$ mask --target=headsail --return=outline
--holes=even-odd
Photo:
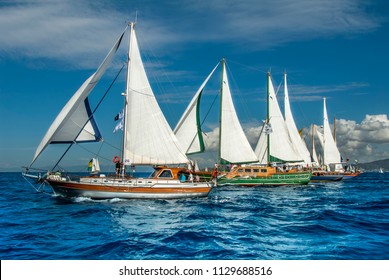
[[[291,111],[289,99],[289,95],[287,83],[287,76],[285,72],[284,77],[284,103],[285,121],[288,132],[292,143],[295,148],[297,153],[302,160],[303,160],[305,164],[311,164],[311,159],[310,154],[305,143],[301,137],[295,124],[293,116]]]
[[[285,121],[280,109],[272,82],[270,73],[268,73],[268,111],[267,124],[270,124],[272,129],[270,133],[261,133],[261,134],[256,147],[255,152],[261,163],[270,163],[267,161],[274,162],[300,162],[303,160],[298,155],[292,143],[286,126]],[[270,148],[270,156],[268,156],[268,151]]]
[[[66,143],[92,141],[99,141],[101,137],[91,113],[87,97],[103,75],[110,64],[122,40],[124,34],[126,30],[124,30],[104,60],[95,73],[90,76],[75,93],[63,108],[49,128],[37,149],[30,165],[31,166],[48,145],[54,143]]]
[[[240,124],[233,102],[227,76],[224,60],[222,60],[222,71],[221,94],[221,116],[219,133],[220,133],[220,162],[237,163],[248,163],[257,162],[258,159],[248,141]]]
[[[189,161],[182,149],[177,139],[165,118],[160,108],[149,83],[141,57],[133,23],[131,23],[130,48],[128,55],[129,62],[127,76],[127,87],[125,96],[126,100],[124,128],[124,149],[123,154],[124,164],[142,164],[146,165],[153,164],[177,164],[186,163]]]
[[[203,90],[205,86],[215,71],[219,64],[219,62],[204,81],[192,99],[184,113],[174,129],[174,132],[183,149],[187,155],[204,152],[204,144],[202,134],[201,124],[200,117],[200,102]]]

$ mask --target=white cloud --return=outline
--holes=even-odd
[[[386,114],[381,114],[379,115],[366,115],[360,124],[354,121],[341,119],[337,120],[337,144],[343,157],[358,159],[363,162],[367,162],[376,160],[389,158],[389,121]]]
[[[359,125],[356,121],[341,119],[337,120],[337,145],[343,158],[347,158],[352,161],[357,160],[360,162],[369,162],[377,160],[389,158],[389,121],[385,113],[380,115],[366,115],[363,121]],[[219,129],[216,127],[205,133],[204,139],[206,143],[207,154],[195,156],[203,165],[201,166],[213,166],[208,164],[213,160],[217,160],[217,152],[219,140]],[[258,139],[261,126],[254,123],[247,123],[243,125],[245,134],[254,149]],[[308,135],[305,139],[310,150],[311,143],[310,128],[304,128],[303,135]]]
[[[2,56],[9,55],[58,61],[69,65],[73,63],[81,67],[90,67],[88,58],[102,57],[123,28],[126,20],[134,18],[135,10],[139,10],[139,26],[145,34],[145,40],[142,41],[153,49],[164,49],[164,47],[195,42],[221,42],[238,45],[245,44],[257,49],[267,48],[288,42],[335,35],[344,35],[373,30],[380,24],[380,19],[364,10],[370,4],[360,1],[350,0],[328,1],[294,0],[254,1],[213,0],[205,1],[186,0],[184,5],[181,1],[168,1],[161,3],[130,1],[125,3],[106,1],[58,1],[33,1],[11,2],[0,7],[0,32],[3,38],[0,42],[0,49]]]

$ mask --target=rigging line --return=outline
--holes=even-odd
[[[44,187],[45,187],[47,183],[44,180],[43,182],[39,184],[39,187],[35,187],[28,179],[23,176],[22,176],[29,185],[37,192],[43,193],[51,196],[53,194],[51,193],[46,192]]]
[[[96,106],[92,113],[89,117],[87,121],[85,123],[82,128],[78,133],[71,144],[70,144],[66,150],[57,162],[52,169],[56,169],[54,168],[60,163],[63,158],[67,153],[70,149],[75,142],[76,144],[76,140],[81,133],[84,129],[85,127],[91,119],[98,108],[101,104],[104,99],[110,90],[120,74],[124,67],[127,63],[124,63],[119,71],[111,83],[108,88],[99,102]]]
[[[75,144],[79,145],[77,146],[83,149],[89,153],[96,156],[97,156],[101,157],[99,158],[105,160],[109,161],[111,160],[107,158],[102,156],[99,156],[99,154],[92,151],[93,150],[88,149],[82,145],[80,145],[77,143]]]
[[[231,90],[231,85],[234,85],[235,87],[234,92],[236,93],[234,94],[233,95],[231,91],[231,98],[235,98],[235,100],[238,99],[239,103],[243,109],[244,110],[240,110],[243,111],[246,118],[250,118],[250,116],[248,112],[250,112],[249,107],[247,102],[248,98],[247,97],[245,98],[242,96],[244,95],[240,89],[234,75],[233,74],[228,64],[226,62],[226,68],[228,72],[228,76],[229,76],[231,82],[230,85],[230,92]],[[233,102],[235,109],[236,111],[236,104]],[[239,123],[240,121],[238,117]]]
[[[214,99],[211,104],[205,116],[201,122],[200,125],[200,131],[205,135],[207,134],[203,131],[202,126],[205,122],[205,121],[207,118],[216,101],[218,96],[220,95],[220,92],[217,93],[219,94],[216,94]],[[198,131],[197,131],[194,136],[189,147],[193,144],[195,140],[198,136]]]
[[[262,70],[258,68],[251,66],[246,65],[235,61],[229,59],[228,61],[233,63],[244,67],[248,69],[263,73],[267,73],[269,71],[267,70]]]
[[[152,85],[150,85],[153,91],[154,95],[156,99],[161,101],[166,100],[166,102],[163,102],[163,105],[166,109],[169,115],[175,118],[177,117],[177,110],[174,110],[170,104],[175,102],[170,100],[173,98],[169,95],[175,96],[179,96],[181,94],[175,85],[165,69],[166,69],[165,64],[156,55],[153,48],[148,40],[145,40],[144,36],[142,36],[142,40],[139,40],[139,44],[147,47],[147,52],[143,52],[142,55],[145,62],[152,66],[148,69],[155,69],[155,71],[152,71],[158,74],[148,76],[149,81],[151,81]],[[170,85],[171,89],[166,88]],[[161,107],[162,104],[158,105]],[[156,91],[153,90],[156,89]]]

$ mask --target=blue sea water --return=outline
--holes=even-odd
[[[68,200],[45,193],[37,193],[19,173],[0,173],[0,259],[5,260],[21,259],[98,260],[142,260],[146,259],[177,260],[193,259],[198,260],[262,259],[267,260],[348,260],[389,259],[389,174],[365,173],[356,178],[340,182],[299,186],[243,188],[239,187],[218,187],[213,189],[207,198],[194,198],[178,200],[122,200],[116,199],[96,201],[85,198]]]

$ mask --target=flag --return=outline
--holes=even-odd
[[[124,109],[116,115],[114,119],[114,121],[118,121],[118,120],[123,118],[124,114]]]
[[[266,124],[265,125],[265,126],[263,130],[266,135],[272,133],[272,131],[273,133],[272,128],[270,123]]]
[[[120,120],[120,122],[116,124],[115,129],[114,127],[113,133],[116,133],[118,130],[122,130],[123,131],[124,122],[123,121],[124,113],[124,109],[116,115],[114,119],[116,121]]]
[[[92,171],[93,161],[93,159],[91,159],[88,164],[88,169],[86,170],[91,171]]]
[[[124,122],[123,121],[123,117],[120,122],[116,124],[115,129],[114,127],[113,133],[115,133],[119,130],[122,130],[123,131]]]

